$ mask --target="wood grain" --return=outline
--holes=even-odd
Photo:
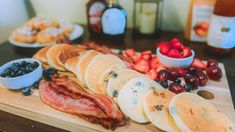
[[[74,115],[72,115],[62,112],[58,111],[43,103],[40,99],[38,95],[38,90],[36,89],[32,90],[34,91],[33,95],[29,96],[24,96],[18,91],[7,90],[4,86],[0,85],[0,110],[1,110],[23,117],[40,122],[53,126],[63,129],[71,131],[109,131],[98,125],[93,124],[86,121]],[[209,101],[216,106],[217,109],[226,115],[231,119],[235,127],[235,113],[228,84],[227,79],[225,73],[224,67],[221,63],[220,66],[223,70],[223,78],[218,82],[210,81],[206,87],[202,87],[198,88],[207,90],[211,92],[215,95],[215,98]],[[119,132],[124,131],[160,131],[150,123],[146,124],[139,124],[129,120],[125,126],[117,128],[115,131]]]

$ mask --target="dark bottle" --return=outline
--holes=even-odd
[[[215,6],[213,14],[211,17],[211,22],[208,35],[207,44],[207,50],[212,51],[209,53],[214,53],[217,55],[230,55],[234,51],[235,43],[235,10],[234,8],[235,4],[235,0],[217,0]]]
[[[107,0],[107,6],[103,13],[101,18],[102,28],[103,33],[106,38],[111,39],[123,39],[126,31],[127,19],[126,15],[127,15],[125,10],[119,5],[117,0]]]
[[[102,33],[101,18],[103,12],[106,6],[106,4],[105,0],[90,0],[87,4],[87,14],[88,26],[91,33],[92,34]]]

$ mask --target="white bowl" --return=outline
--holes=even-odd
[[[11,61],[7,63],[0,67],[0,73],[2,73],[5,69],[9,67],[15,62],[23,62],[21,61],[31,62],[31,63],[36,61],[39,65],[35,70],[27,74],[21,76],[9,78],[5,78],[0,76],[0,83],[4,85],[6,88],[15,90],[30,86],[41,78],[43,71],[41,63],[38,60],[29,58],[22,58],[24,59],[19,59]]]
[[[186,58],[175,58],[169,57],[165,55],[164,55],[161,53],[159,47],[157,50],[157,56],[161,64],[162,64],[166,67],[171,68],[180,68],[178,67],[184,68],[188,67],[192,64],[194,57],[195,54],[193,50],[190,51],[192,52],[191,56],[190,56]]]

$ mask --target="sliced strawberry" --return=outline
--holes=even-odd
[[[186,74],[187,73],[186,70],[182,69],[183,68],[178,68],[179,74],[180,72],[181,77],[184,77]]]
[[[131,59],[133,63],[135,63],[139,60],[141,56],[136,54],[136,55],[130,57],[130,59]]]
[[[179,51],[176,49],[171,49],[168,54],[169,57],[176,58],[183,58],[183,54],[182,56]]]
[[[152,51],[151,50],[148,50],[144,51],[140,54],[146,54],[151,55],[152,53]]]
[[[170,43],[164,42],[162,42],[158,44],[157,48],[160,48],[160,52],[165,55],[167,55],[169,52],[171,48],[172,47],[168,44]]]
[[[146,76],[153,80],[156,80],[157,76],[157,72],[156,69],[151,69],[146,75],[145,73]]]
[[[158,67],[160,62],[159,61],[157,57],[158,56],[153,56],[151,60],[150,61],[150,66],[152,69],[156,69]]]
[[[177,38],[175,38],[171,40],[170,43],[171,47],[175,49],[182,50],[183,50],[184,46]]]
[[[162,64],[159,64],[158,68],[157,66],[157,72],[162,71],[160,70],[165,70],[166,69]]]
[[[185,57],[189,57],[192,53],[190,48],[188,47],[184,47],[182,53],[184,58]]]
[[[149,62],[148,61],[143,59],[139,59],[132,67],[133,69],[139,72],[143,73],[147,73],[150,69]]]
[[[203,70],[207,68],[207,65],[198,58],[194,58],[193,63],[192,61],[192,66],[200,69],[204,69]]]
[[[126,49],[124,53],[125,53],[126,56],[131,58],[132,57],[136,54],[134,49]]]

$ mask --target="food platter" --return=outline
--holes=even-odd
[[[10,37],[9,38],[8,40],[10,43],[11,44],[18,47],[31,48],[37,48],[44,47],[46,46],[55,44],[56,42],[44,44],[32,43],[32,44],[17,42]],[[83,27],[77,24],[74,24],[74,30],[70,35],[69,39],[72,40],[74,40],[82,36],[82,35],[84,31],[84,29],[82,28]]]
[[[43,103],[40,99],[39,92],[36,88],[31,96],[24,96],[18,91],[13,91],[9,90],[0,84],[0,109],[7,112],[33,120],[70,131],[111,131],[106,129],[99,125],[94,124],[84,120],[75,115],[68,114],[57,110]],[[230,118],[235,127],[235,113],[229,88],[225,72],[224,65],[220,63],[219,66],[222,70],[223,75],[220,81],[209,81],[207,87],[199,87],[199,90],[206,90],[211,92],[216,97],[207,101],[211,102],[215,106],[217,110],[223,113]],[[135,122],[128,119],[126,125],[116,128],[115,131],[161,131],[154,126],[150,123],[141,124]],[[194,91],[195,95],[197,91]]]

